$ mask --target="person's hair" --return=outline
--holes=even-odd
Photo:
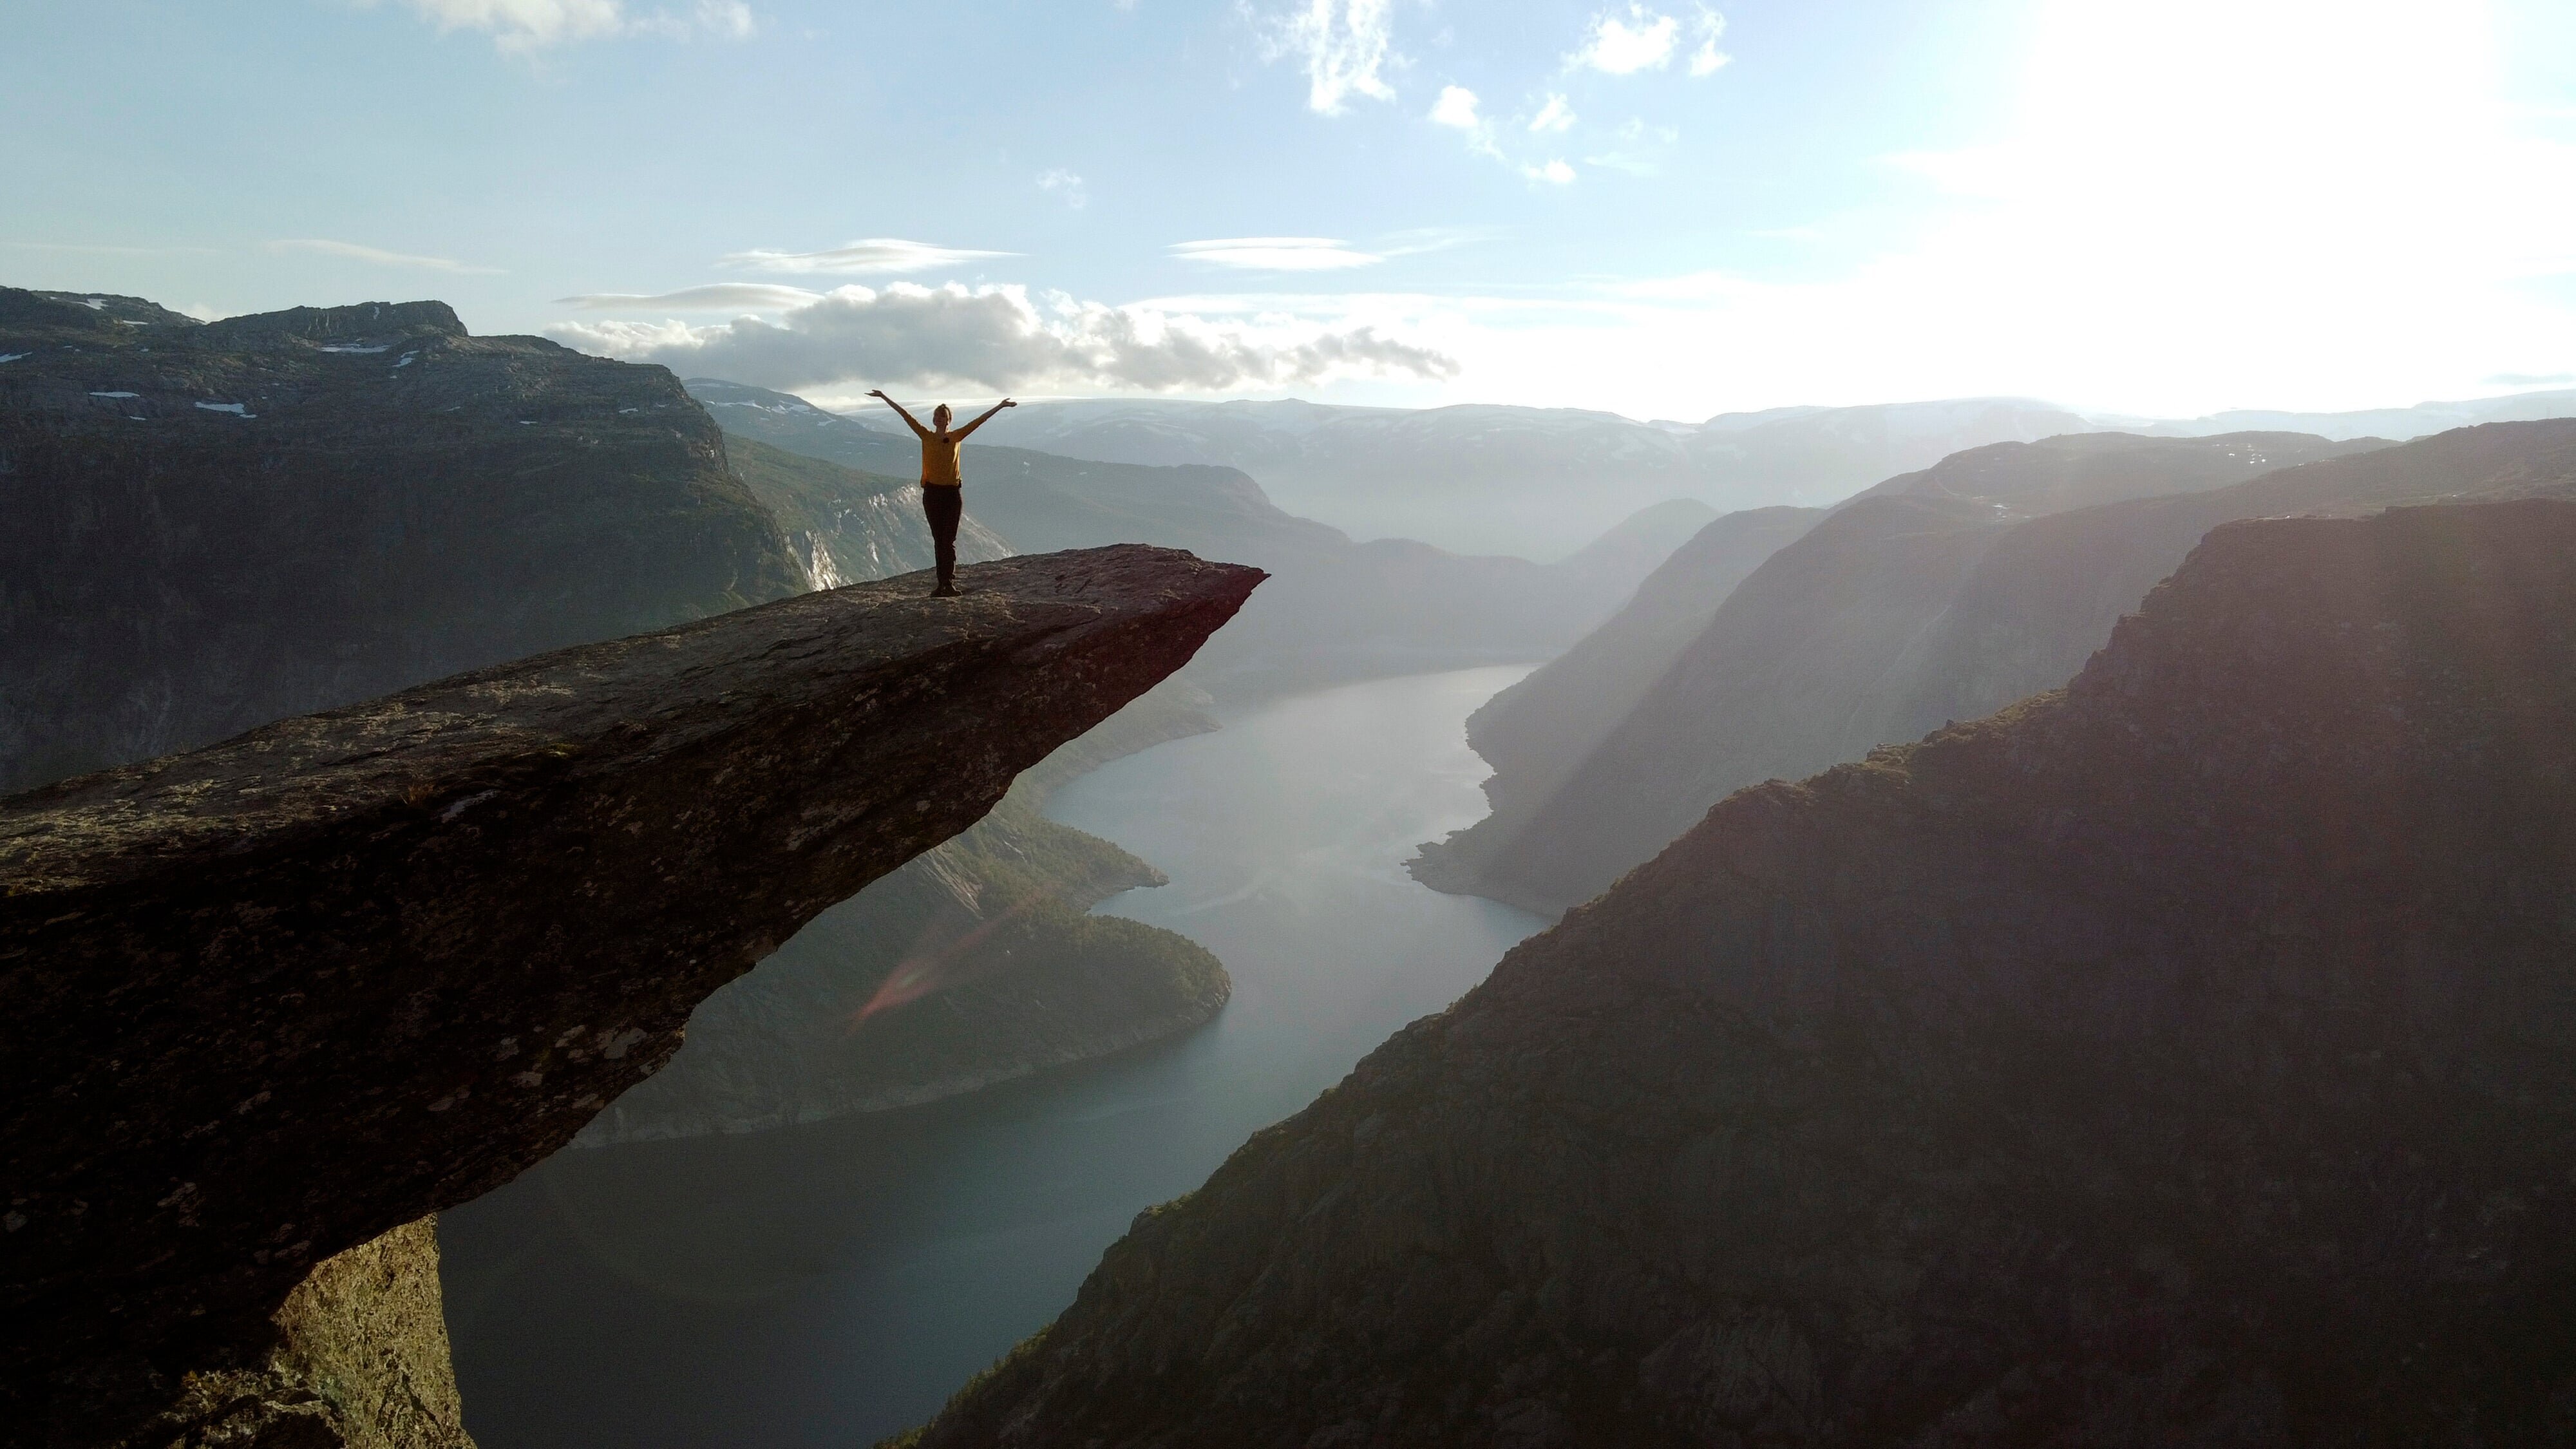
[[[934,423],[944,426],[953,415],[952,410],[948,404],[943,403],[936,406],[933,412]]]

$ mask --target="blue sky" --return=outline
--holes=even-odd
[[[2234,405],[2363,406],[2512,391],[2576,373],[2576,6],[2363,0],[1996,0],[1992,3],[1425,3],[1421,0],[918,0],[898,6],[715,0],[271,0],[239,5],[91,0],[14,6],[0,20],[1,281],[135,293],[210,315],[299,304],[438,295],[480,332],[541,331],[573,345],[848,400],[873,385],[1032,396],[1142,391],[1398,402],[1560,403],[1687,419],[1736,408],[2014,392],[2100,409],[2177,414]]]

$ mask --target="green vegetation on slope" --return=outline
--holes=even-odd
[[[986,819],[817,918],[754,971],[711,996],[691,1018],[686,1045],[665,1069],[619,1099],[582,1134],[583,1145],[772,1129],[824,1118],[923,1102],[1111,1052],[1201,1025],[1225,1004],[1231,985],[1216,957],[1184,936],[1136,921],[1086,914],[1089,907],[1126,889],[1161,884],[1166,877],[1113,843],[1046,819],[1040,812],[1051,790],[1110,759],[1213,726],[1188,688],[1167,683],[1026,773]]]

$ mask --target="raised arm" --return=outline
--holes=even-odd
[[[1015,400],[1005,398],[952,435],[961,440],[979,428],[1002,410],[1016,406]]]
[[[931,436],[930,432],[907,411],[880,389],[870,391],[869,396],[879,399],[895,410],[917,436],[926,438]]]

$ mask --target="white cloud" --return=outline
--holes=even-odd
[[[1521,167],[1523,175],[1529,179],[1557,185],[1571,184],[1576,178],[1576,174],[1571,166],[1562,159],[1553,159],[1541,164]]]
[[[1483,122],[1479,114],[1479,100],[1472,91],[1453,84],[1444,87],[1428,116],[1430,120],[1436,124],[1472,131],[1481,129]]]
[[[1462,227],[1425,227],[1408,229],[1386,234],[1379,239],[1374,248],[1380,256],[1397,257],[1441,251],[1496,239],[1506,233],[1497,228],[1481,226]]]
[[[894,275],[948,267],[966,262],[1016,256],[1008,252],[950,248],[927,243],[891,238],[871,238],[854,241],[840,247],[810,252],[755,250],[729,254],[719,260],[723,266],[785,274]]]
[[[1677,18],[1647,10],[1643,5],[1631,4],[1625,16],[1608,12],[1595,16],[1582,46],[1566,59],[1569,66],[1590,68],[1610,75],[1627,75],[1648,69],[1661,69],[1669,64],[1678,46],[1681,26]]]
[[[1050,169],[1037,176],[1036,184],[1042,190],[1058,197],[1071,209],[1080,210],[1087,206],[1087,189],[1083,177],[1068,169],[1059,167]]]
[[[1349,97],[1357,95],[1379,100],[1393,100],[1394,92],[1381,73],[1391,64],[1391,0],[1304,0],[1292,10],[1272,18],[1264,28],[1264,48],[1269,59],[1295,57],[1304,67],[1310,80],[1309,107],[1318,114],[1336,116],[1344,112]]]
[[[1113,389],[1210,392],[1316,383],[1347,375],[1397,375],[1436,380],[1455,374],[1456,362],[1438,351],[1382,335],[1372,326],[1335,328],[1279,319],[1219,320],[1144,306],[1116,307],[1053,294],[1033,300],[1024,287],[894,284],[881,290],[848,285],[771,320],[748,317],[700,328],[683,323],[557,323],[547,333],[586,351],[670,366],[686,375],[713,376],[797,392],[861,383],[999,391]]]
[[[589,310],[740,311],[769,311],[803,305],[818,299],[822,294],[795,287],[753,283],[722,283],[687,288],[659,294],[585,294],[555,299],[557,304]]]
[[[1169,252],[1182,259],[1244,270],[1296,271],[1339,270],[1376,264],[1385,258],[1381,254],[1354,249],[1338,239],[1314,237],[1251,237],[1192,241],[1173,244]]]
[[[265,245],[272,251],[292,250],[313,252],[381,265],[443,271],[460,274],[498,275],[502,269],[466,264],[449,258],[403,253],[332,239],[307,238],[274,240]]]
[[[1550,94],[1542,108],[1529,124],[1528,129],[1531,134],[1561,133],[1571,128],[1578,120],[1567,98],[1560,94]]]
[[[757,32],[757,22],[749,5],[739,0],[701,0],[696,13],[696,24],[707,32],[731,39],[748,39]]]
[[[1434,124],[1458,130],[1466,137],[1470,149],[1482,154],[1497,156],[1501,154],[1494,142],[1491,124],[1480,112],[1478,97],[1470,90],[1453,84],[1444,87],[1426,118]]]
[[[1732,57],[1718,49],[1717,44],[1726,27],[1725,17],[1717,12],[1702,5],[1695,30],[1701,40],[1688,65],[1688,73],[1695,78],[1708,76],[1731,62]]]
[[[683,38],[703,34],[735,39],[749,38],[757,29],[754,14],[744,0],[699,0],[690,10],[656,9],[638,13],[629,10],[624,0],[402,0],[403,4],[437,26],[440,31],[470,30],[492,35],[497,48],[506,53],[526,53],[563,43],[641,33]],[[355,0],[362,6],[372,6],[377,0]]]

